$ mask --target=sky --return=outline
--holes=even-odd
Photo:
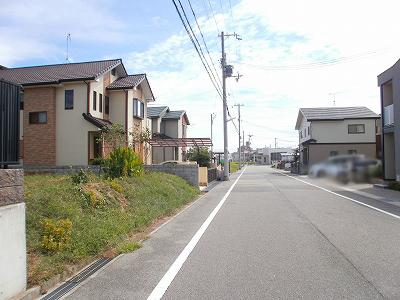
[[[190,0],[210,54],[211,60],[220,77],[221,40],[218,36],[221,31],[240,34],[241,41],[229,36],[225,41],[227,63],[234,66],[234,73],[244,75],[238,80],[227,78],[228,107],[233,120],[228,123],[229,139],[229,151],[234,152],[238,145],[237,127],[238,120],[236,104],[242,104],[242,128],[245,132],[246,141],[250,140],[253,148],[275,145],[275,137],[278,147],[296,146],[299,134],[294,130],[299,107],[366,106],[380,114],[377,76],[395,63],[399,58],[400,51],[398,11],[400,3],[394,0],[371,1],[279,0]],[[75,1],[58,0],[16,1],[0,0],[0,65],[11,67],[64,63],[66,59],[66,34],[71,33],[69,56],[71,62],[121,58],[129,74],[146,73],[156,98],[154,105],[168,105],[171,110],[186,110],[191,124],[188,130],[189,137],[210,137],[210,114],[215,113],[213,132],[214,150],[223,150],[222,101],[213,86],[179,18],[172,1],[166,0],[136,1],[99,0]],[[202,41],[187,0],[180,0],[198,39]]]

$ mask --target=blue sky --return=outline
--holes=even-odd
[[[298,107],[332,106],[334,92],[337,106],[350,106],[365,105],[379,113],[379,92],[376,86],[376,76],[394,63],[398,58],[400,49],[396,39],[400,32],[400,26],[396,26],[398,3],[394,0],[384,0],[379,3],[358,0],[348,1],[343,0],[331,1],[311,0],[307,1],[285,0],[279,1],[261,0],[210,0],[215,19],[212,15],[208,0],[191,0],[210,51],[212,60],[219,73],[220,41],[217,35],[219,30],[239,33],[244,40],[238,42],[231,38],[226,40],[227,60],[244,76],[238,81],[228,79],[228,101],[232,115],[237,118],[234,103],[242,103],[243,125],[246,135],[251,132],[253,147],[273,144],[274,138],[278,138],[278,146],[296,146],[297,134],[294,130]],[[222,106],[179,19],[172,2],[167,0],[137,1],[62,1],[12,1],[0,0],[0,64],[10,67],[59,63],[65,62],[66,51],[66,34],[70,33],[72,37],[70,52],[71,60],[75,62],[113,58],[122,58],[129,73],[147,73],[156,97],[156,105],[169,105],[171,109],[186,109],[192,124],[188,135],[195,137],[208,137],[210,130],[209,120],[211,112],[217,114],[214,127],[215,149],[222,149]],[[231,152],[238,146],[235,128],[230,123],[229,130]],[[322,66],[314,63],[343,57],[340,63]],[[192,23],[193,19],[187,0],[181,0]]]

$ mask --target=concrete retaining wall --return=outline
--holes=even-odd
[[[7,299],[25,291],[27,278],[26,259],[26,245],[25,222],[25,205],[23,195],[23,170],[19,169],[8,169],[6,170],[0,169],[0,261],[0,299]]]
[[[185,165],[181,164],[183,165],[146,165],[144,166],[145,170],[161,172],[163,172],[171,174],[176,175],[184,179],[190,184],[197,187],[199,186],[199,168],[197,164],[189,164]]]

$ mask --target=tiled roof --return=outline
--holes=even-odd
[[[0,69],[0,78],[20,84],[25,85],[50,84],[58,83],[66,81],[83,80],[93,80],[104,72],[122,64],[121,59],[114,59],[110,60],[96,61],[77,63],[60,64],[15,68]]]
[[[116,80],[110,84],[107,88],[109,90],[125,89],[129,89],[133,88],[137,86],[146,78],[146,74],[137,74],[133,75],[129,75],[125,77],[122,77]]]
[[[183,114],[185,114],[185,111],[184,110],[181,110],[177,111],[170,111],[162,117],[164,118],[162,119],[180,119]]]
[[[101,129],[107,126],[112,124],[110,121],[97,118],[93,116],[89,113],[83,113],[82,115],[84,119],[97,127]]]
[[[190,123],[186,113],[186,111],[182,110],[178,110],[180,111],[170,111],[161,118],[164,119],[180,119],[183,115],[185,118],[187,126],[188,125],[190,125]]]
[[[161,117],[167,112],[169,112],[169,110],[168,106],[156,106],[158,107],[152,106],[154,107],[148,107],[147,110],[147,114],[148,118],[157,118]]]
[[[304,116],[308,120],[333,120],[350,119],[373,118],[379,118],[379,115],[375,113],[367,107],[320,107],[316,108],[300,108],[300,110]]]

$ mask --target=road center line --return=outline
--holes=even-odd
[[[150,300],[156,300],[161,299],[168,288],[185,262],[190,254],[194,249],[200,239],[228,197],[240,178],[244,172],[246,168],[246,166],[226,193],[195,234],[168,270],[154,289],[147,299]]]
[[[332,194],[338,196],[356,203],[369,208],[385,214],[400,220],[400,216],[393,214],[381,209],[375,207],[356,200],[352,198],[348,197],[332,191],[322,187],[308,182],[300,179],[293,176],[291,176],[279,171],[274,171],[276,172],[296,180],[306,184],[322,190]]]

